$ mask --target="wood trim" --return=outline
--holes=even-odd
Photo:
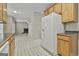
[[[8,40],[9,42],[10,38],[15,34],[11,34],[7,37],[9,38],[5,38],[7,39],[1,44],[0,45],[0,49]]]
[[[62,15],[62,3],[55,3],[51,5],[50,4],[50,8],[49,6],[48,8],[44,10],[44,14],[46,11],[48,12],[47,15],[50,14],[48,11],[51,7],[53,7],[57,4],[61,4],[61,13],[54,12],[60,15]],[[45,14],[44,16],[46,16]]]
[[[55,4],[50,5],[48,8],[43,11],[45,11],[57,4],[58,3],[53,3]]]
[[[58,40],[62,40],[67,42],[71,42],[63,39],[58,38]]]
[[[64,38],[62,39],[58,38],[57,41],[58,43],[58,40],[60,40],[64,42],[68,42],[69,44],[68,48],[69,47],[68,55],[66,56],[70,56],[72,51],[71,42],[71,41],[64,40]],[[63,54],[58,52],[59,57],[60,56],[64,56],[65,55],[61,55]],[[68,38],[71,40],[73,38]],[[59,49],[57,46],[57,51]],[[57,44],[57,45],[58,45],[59,44]]]
[[[66,36],[65,34],[61,34],[60,36],[60,33],[57,37],[57,43],[58,41],[59,40],[63,42],[68,42],[68,46],[69,48],[67,56],[70,56],[72,52],[72,42],[71,41],[72,37],[70,36]],[[61,53],[59,51],[58,54],[63,56],[65,56]],[[60,48],[57,47],[57,50],[60,51],[58,49]],[[65,39],[68,38],[68,40]],[[58,38],[58,36],[59,36],[59,37]],[[57,44],[58,46],[58,43]],[[59,44],[60,44],[60,43],[59,42]]]
[[[67,35],[63,33],[58,33],[57,35],[61,36],[72,37],[69,35]]]
[[[12,56],[14,54],[15,42],[14,38],[12,36],[9,41],[9,56]]]
[[[0,46],[0,48],[7,42],[9,42],[8,55],[11,56],[14,54],[15,42],[15,40],[13,36],[15,34],[10,34],[6,39]]]
[[[3,11],[2,15],[3,17],[3,22],[6,23],[7,23],[6,19],[7,20],[7,7],[7,3],[3,3],[3,9],[2,7]],[[6,15],[6,18],[4,20],[4,16]],[[4,11],[5,8],[6,10],[6,11]],[[5,12],[6,12],[6,14],[4,14]]]

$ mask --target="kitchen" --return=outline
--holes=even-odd
[[[79,10],[78,12],[79,6],[77,3],[68,3],[70,4],[66,3],[58,3],[56,4],[55,4],[51,6],[44,11],[44,15],[47,16],[47,15],[52,13],[53,12],[57,13],[57,14],[61,15],[61,23],[63,24],[64,32],[60,33],[57,33],[57,39],[58,37],[57,42],[57,50],[58,54],[63,56],[67,56],[72,55],[70,56],[75,56],[79,54],[78,51],[79,46],[78,48],[78,46],[79,42],[78,44],[79,35],[79,31],[78,26],[79,28],[78,23],[78,18]],[[59,27],[59,25],[57,26]],[[59,30],[61,29],[57,29]]]
[[[45,34],[47,34],[48,37],[46,37],[46,40],[42,41],[41,43],[43,46],[42,46],[47,51],[55,56],[58,55],[60,56],[61,55],[61,56],[78,56],[79,55],[79,51],[78,50],[79,48],[78,45],[79,45],[79,43],[78,43],[79,40],[78,39],[79,39],[79,28],[78,27],[79,27],[78,13],[79,14],[78,8],[79,9],[79,4],[78,3],[54,3],[53,5],[52,3],[49,3],[48,6],[46,6],[46,8],[44,8],[44,10],[42,11],[44,13],[43,16],[40,13],[37,12],[32,12],[33,14],[32,14],[32,18],[33,20],[32,21],[33,21],[33,23],[30,23],[30,21],[29,21],[29,24],[31,25],[29,26],[30,28],[29,28],[29,32],[28,35],[30,35],[32,38],[34,37],[35,38],[36,37],[36,38],[40,38],[41,37],[41,38],[43,40],[44,38],[42,38],[42,37],[44,34],[43,32],[41,33],[41,31],[45,31],[46,29],[44,28],[43,29],[40,29],[43,26],[45,25],[45,26],[49,26],[47,27],[48,32],[45,33]],[[16,28],[15,28],[16,26],[15,26],[15,21],[11,20],[12,19],[16,20],[13,16],[9,15],[9,18],[7,18],[7,10],[6,9],[7,9],[7,5],[6,4],[0,4],[0,12],[2,13],[0,14],[0,21],[1,21],[0,24],[1,25],[0,28],[1,29],[0,32],[2,32],[2,36],[1,36],[2,38],[0,39],[1,43],[0,43],[0,49],[2,47],[3,49],[7,45],[7,48],[4,51],[3,50],[1,50],[1,53],[3,51],[3,52],[6,51],[6,53],[8,53],[9,56],[13,56],[14,51],[16,47],[16,45],[15,45],[15,38],[14,37],[15,34],[16,34]],[[54,40],[53,37],[58,40],[53,41]],[[42,25],[41,25],[41,18],[42,18]],[[56,18],[55,15],[59,15]],[[30,15],[30,13],[25,13]],[[19,32],[22,33],[22,29],[21,32],[18,30]],[[16,12],[14,14],[16,14],[15,16],[17,15]],[[19,18],[19,19],[23,19],[23,18]],[[1,41],[1,39],[5,39]],[[52,42],[50,43],[50,41],[52,40]],[[50,37],[51,36],[51,39],[49,39]],[[29,17],[29,19],[32,19]],[[55,52],[53,53],[54,50]],[[22,16],[22,14],[20,16]],[[10,17],[12,17],[11,19]],[[10,20],[8,20],[10,18]],[[44,21],[45,23],[43,23]],[[51,27],[50,25],[52,25]],[[37,27],[37,29],[35,29]],[[9,31],[10,29],[11,31]],[[55,30],[57,30],[57,32]],[[53,35],[52,33],[54,33]],[[39,3],[38,4],[40,5]],[[27,26],[27,25],[24,25]],[[35,26],[38,25],[38,26]],[[56,24],[56,27],[55,27]],[[49,36],[48,33],[49,33]],[[45,43],[45,44],[42,44]],[[17,7],[19,7],[17,6]],[[39,19],[37,20],[37,19]],[[50,19],[50,21],[49,20]],[[26,21],[26,22],[28,22]],[[37,23],[39,23],[37,24]],[[49,24],[47,25],[47,24]],[[20,25],[20,26],[22,26]],[[17,26],[17,27],[19,27]],[[41,27],[39,28],[39,27]],[[54,27],[52,28],[52,27]],[[50,30],[50,32],[49,31]],[[53,32],[52,31],[53,30]],[[6,33],[6,32],[8,32]],[[50,34],[51,33],[51,35]],[[47,39],[47,38],[49,38]],[[47,41],[45,42],[45,41]],[[48,42],[46,43],[46,42]],[[47,43],[49,43],[47,44]],[[9,50],[8,49],[9,48]],[[20,5],[20,4],[19,4]],[[31,4],[30,4],[31,5]],[[10,5],[9,5],[10,6]],[[42,5],[43,6],[43,5]],[[30,11],[29,11],[30,12]],[[25,17],[26,17],[26,16]],[[45,16],[45,17],[44,16]],[[47,20],[46,19],[47,19]],[[54,19],[55,19],[55,20]],[[54,20],[54,21],[53,21]],[[25,21],[24,21],[25,22]],[[52,23],[53,22],[53,23]],[[10,25],[11,24],[11,25]],[[1,26],[2,26],[2,27]],[[31,26],[31,27],[30,26]],[[51,28],[51,29],[50,28]],[[39,30],[40,29],[40,30]],[[9,34],[8,33],[9,33]],[[8,34],[8,35],[7,34]],[[7,36],[6,35],[7,35]],[[33,36],[33,37],[32,36]],[[49,40],[48,39],[49,39]],[[3,42],[4,41],[4,42]],[[56,41],[56,42],[55,41]],[[7,43],[6,42],[7,42]],[[52,42],[53,42],[53,43]],[[55,42],[55,43],[54,43]],[[6,44],[5,44],[6,43]],[[55,44],[55,45],[54,45]],[[3,46],[4,45],[4,46]]]

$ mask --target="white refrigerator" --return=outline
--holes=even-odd
[[[64,27],[61,21],[61,15],[59,15],[55,13],[52,13],[48,15],[44,17],[43,16],[41,23],[42,21],[41,28],[41,33],[42,43],[41,43],[43,47],[53,54],[53,55],[57,55],[57,33],[64,33]]]

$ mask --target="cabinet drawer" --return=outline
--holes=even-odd
[[[70,42],[63,41],[63,42],[62,46],[63,44],[62,50],[62,55],[65,56],[69,56],[70,54]]]
[[[68,41],[72,40],[69,38],[71,37],[63,37],[63,40]]]
[[[70,46],[70,41],[67,41],[58,39],[57,42],[57,48],[58,54],[62,55],[63,56],[69,56],[71,52],[70,49],[71,51],[71,46],[70,48],[71,44]]]
[[[60,39],[63,39],[63,36],[58,36],[60,35],[56,36]]]
[[[71,39],[71,37],[65,36],[58,36],[58,40],[59,39],[67,41],[70,41]]]

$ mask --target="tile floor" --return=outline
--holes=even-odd
[[[41,39],[33,38],[30,37],[26,34],[20,34],[22,35],[17,35],[15,36],[15,40],[16,44],[15,42],[16,46],[14,55],[17,56],[52,56],[50,54],[41,47]]]

